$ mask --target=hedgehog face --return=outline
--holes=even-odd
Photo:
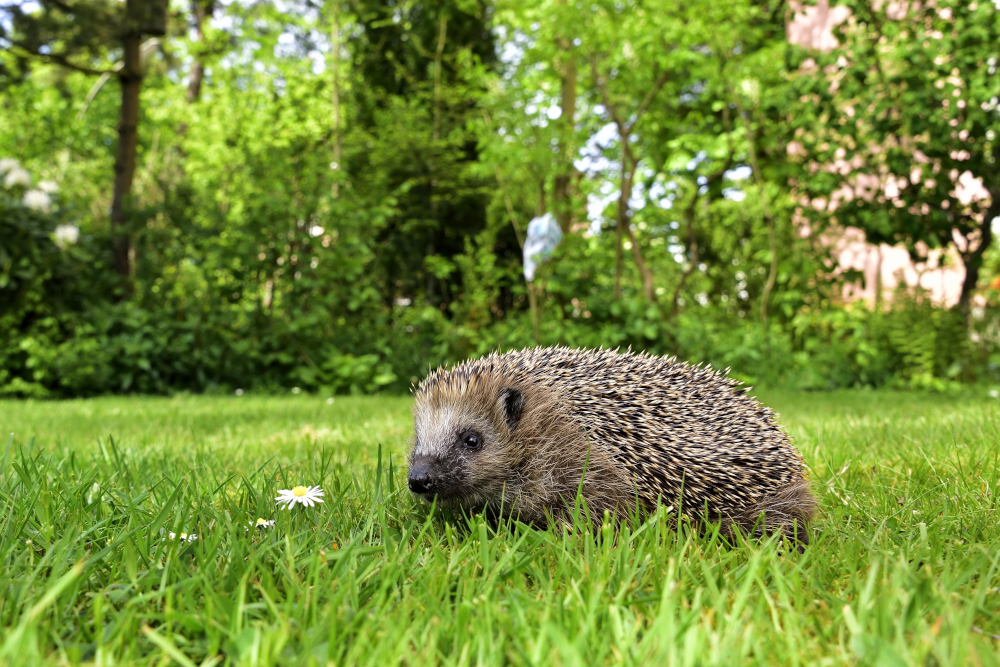
[[[492,504],[499,505],[507,492],[512,490],[512,470],[510,452],[511,437],[523,411],[524,397],[519,390],[508,387],[495,392],[481,387],[473,389],[466,388],[457,392],[433,391],[433,395],[418,397],[415,418],[416,439],[409,460],[409,489],[426,501],[436,500],[439,505],[476,511]]]

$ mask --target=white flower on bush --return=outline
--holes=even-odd
[[[27,191],[24,195],[22,202],[25,206],[36,211],[47,213],[50,210],[52,201],[50,195],[39,189],[33,189]]]
[[[56,193],[58,190],[58,184],[53,181],[46,180],[38,183],[37,189],[45,193],[52,194]]]
[[[15,167],[7,172],[4,182],[5,188],[12,188],[18,186],[31,187],[31,178],[28,171],[20,167]]]
[[[8,172],[12,170],[20,167],[19,161],[13,158],[2,158],[0,161],[0,176],[4,175]]]
[[[77,226],[70,224],[57,225],[53,233],[53,238],[56,245],[61,249],[65,249],[70,245],[76,244],[79,239],[80,231]]]

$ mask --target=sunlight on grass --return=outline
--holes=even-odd
[[[727,547],[715,536],[677,532],[663,512],[635,529],[562,532],[432,517],[406,491],[404,458],[410,434],[409,400],[405,398],[261,398],[249,397],[110,398],[61,402],[0,402],[1,501],[0,661],[162,664],[164,656],[180,664],[619,664],[1000,664],[1000,545],[997,487],[1000,482],[1000,402],[980,398],[888,393],[803,394],[774,393],[766,395],[809,462],[822,511],[805,554],[790,553],[773,539]],[[325,503],[278,512],[277,490],[321,485]],[[167,538],[170,532],[199,535],[193,542]]]

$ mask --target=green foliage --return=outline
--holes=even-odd
[[[999,292],[988,290],[958,318],[915,293],[901,293],[875,311],[842,303],[843,284],[858,276],[839,272],[821,236],[826,220],[809,220],[811,235],[801,233],[808,210],[801,198],[839,187],[844,175],[812,167],[787,144],[794,135],[815,160],[833,160],[839,147],[860,152],[888,128],[902,131],[887,99],[904,88],[926,92],[937,112],[907,105],[920,150],[949,169],[967,163],[988,177],[996,111],[988,109],[996,15],[988,3],[954,8],[954,30],[921,10],[943,38],[918,44],[904,36],[905,21],[886,25],[886,53],[870,46],[888,5],[870,16],[860,4],[839,33],[845,47],[828,54],[803,54],[785,42],[783,3],[695,3],[677,6],[598,2],[581,8],[555,0],[520,3],[199,3],[207,17],[175,6],[167,34],[145,51],[136,171],[124,229],[132,250],[132,273],[123,287],[112,275],[110,219],[120,97],[116,76],[103,81],[78,70],[113,71],[121,56],[111,25],[122,11],[100,0],[79,0],[76,15],[59,3],[0,5],[0,156],[17,156],[34,180],[55,181],[59,191],[46,208],[24,205],[25,185],[0,190],[0,394],[30,396],[292,389],[338,394],[404,391],[431,367],[497,349],[539,344],[627,346],[725,367],[757,383],[808,388],[903,386],[944,388],[1000,378]],[[997,245],[972,228],[986,219],[957,203],[925,219],[905,206],[857,199],[838,210],[877,238],[917,245],[919,233],[964,232],[981,258],[982,283],[998,274]],[[522,248],[529,219],[551,210],[568,226],[561,244],[528,286],[522,275]],[[935,87],[956,63],[963,63],[964,126],[950,126],[955,83]],[[807,55],[830,65],[844,56],[839,88],[796,68]],[[900,144],[879,158],[890,173],[901,172],[916,144]],[[923,81],[898,64],[909,57],[932,63],[935,75]],[[973,163],[952,154],[950,133],[964,131]],[[69,224],[80,231],[77,243],[56,245],[54,231]],[[845,104],[873,104],[874,114],[839,115]],[[188,95],[196,64],[205,73],[200,96]],[[882,82],[872,68],[876,55],[891,63]],[[943,178],[934,195],[955,199]],[[632,127],[628,143],[619,136],[619,124]],[[111,11],[98,31],[85,27]],[[620,198],[627,174],[632,197]],[[942,44],[955,50],[937,62]]]
[[[291,665],[484,664],[808,664],[825,661],[888,664],[997,664],[994,635],[1000,634],[1000,532],[996,524],[1000,404],[994,398],[870,392],[819,396],[785,392],[767,396],[805,456],[823,509],[802,555],[770,539],[724,545],[716,534],[676,529],[664,510],[636,528],[586,530],[583,517],[575,532],[438,516],[414,500],[402,483],[400,463],[408,444],[408,402],[403,398],[346,399],[230,397],[122,398],[59,402],[0,402],[0,423],[16,434],[0,448],[0,494],[5,503],[1,535],[0,660],[40,664],[93,662]],[[322,485],[326,501],[315,510],[278,511],[275,491],[301,484]],[[274,528],[249,528],[259,518],[277,520]],[[192,543],[169,539],[169,533],[198,535]]]

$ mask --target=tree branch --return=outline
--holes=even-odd
[[[63,13],[67,14],[71,14],[73,12],[73,8],[66,3],[59,0],[50,0],[45,4],[50,4],[60,9]]]
[[[695,191],[689,204],[685,209],[683,217],[687,224],[689,250],[691,254],[689,264],[682,273],[681,277],[672,293],[670,319],[675,318],[679,312],[679,300],[681,292],[687,281],[697,267],[700,257],[700,253],[694,228],[694,220],[695,210],[700,199],[700,188],[709,186],[723,177],[726,172],[730,169],[734,161],[734,153],[730,139],[730,151],[724,164],[711,174],[707,176],[704,186],[700,186],[695,178]],[[727,118],[725,122],[727,136],[731,137]]]
[[[632,123],[628,126],[627,131],[631,133],[641,116],[646,110],[658,92],[665,84],[669,75],[669,71],[664,71],[658,78],[637,110]]]
[[[613,121],[619,130],[619,134],[624,134],[627,128],[616,107],[611,102],[606,83],[606,80],[602,79],[598,70],[596,58],[589,58],[591,64],[594,81],[600,92],[605,107],[611,115]]]
[[[29,57],[60,66],[82,73],[92,76],[101,76],[107,74],[114,74],[115,70],[96,69],[77,64],[70,61],[66,55],[62,54],[47,54],[41,53],[31,48],[23,43],[11,40],[11,45],[21,49]]]

